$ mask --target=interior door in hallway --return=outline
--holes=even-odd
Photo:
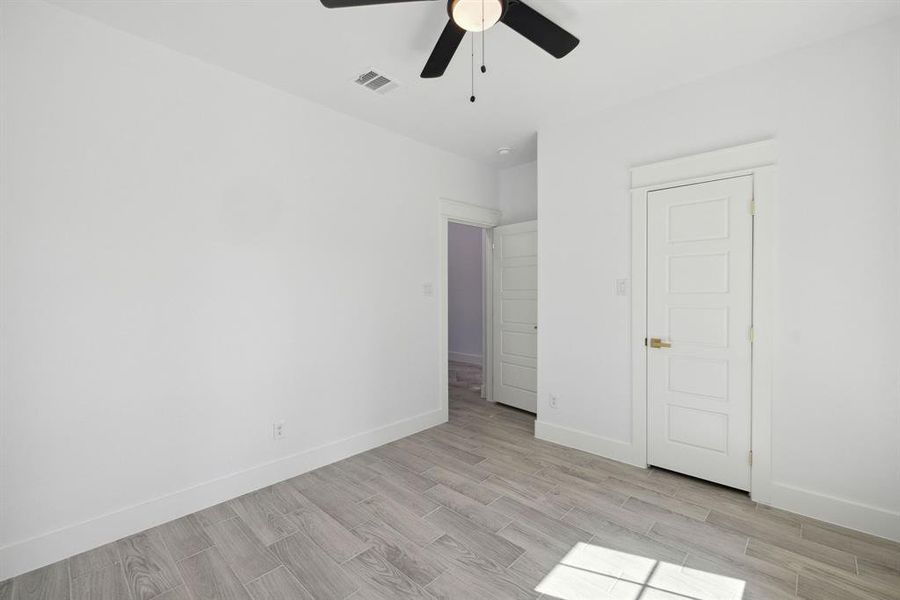
[[[537,367],[537,220],[494,228],[493,280],[493,400],[534,413],[537,409],[536,391]]]
[[[752,195],[752,175],[654,191],[648,194],[647,222],[647,323],[649,439],[649,462],[654,465],[747,491],[750,485],[751,407]]]

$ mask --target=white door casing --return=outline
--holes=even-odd
[[[750,490],[751,409],[751,361],[753,216],[751,210],[754,177],[750,175],[653,191],[647,194],[647,382],[649,421],[649,464],[745,490]],[[672,347],[653,347],[652,338],[658,338]]]
[[[493,231],[493,341],[493,401],[505,404],[531,412],[537,412],[537,220],[497,227]]]

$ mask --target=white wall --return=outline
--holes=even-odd
[[[537,219],[537,198],[538,194],[537,179],[537,162],[531,162],[499,170],[498,179],[498,208],[502,211],[501,224],[509,224],[523,222]]]
[[[436,297],[423,296],[423,283],[438,281],[438,197],[494,206],[497,181],[493,171],[40,2],[2,3],[2,123],[0,253],[2,344],[0,351],[0,580],[440,421]],[[271,424],[285,419],[287,438],[274,443]]]
[[[448,343],[450,359],[462,361],[480,365],[483,353],[483,238],[482,228],[451,222],[448,226]]]
[[[772,430],[772,503],[900,539],[900,434],[900,245],[900,24],[896,21],[659,94],[620,108],[543,128],[539,135],[539,207],[541,223],[539,420],[558,434],[594,438],[598,447],[630,444],[629,298],[616,297],[614,279],[630,276],[629,167],[772,137],[777,140],[779,153],[775,240],[775,361]],[[559,395],[558,410],[546,404],[549,392]]]

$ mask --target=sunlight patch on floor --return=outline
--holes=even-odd
[[[534,590],[551,598],[566,600],[739,600],[743,597],[745,584],[742,580],[615,550],[592,544],[578,543],[569,552],[546,576]]]

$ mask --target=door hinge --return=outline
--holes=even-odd
[[[492,242],[491,245],[491,250],[496,249],[496,246],[494,242]]]
[[[751,449],[748,454],[748,464],[752,466],[753,462],[753,453]]]
[[[755,340],[755,331],[753,326],[752,325],[749,329],[748,338],[749,336],[749,340],[752,344]]]
[[[751,215],[755,215],[757,214],[756,205],[755,199],[751,199],[750,202],[750,213]]]

